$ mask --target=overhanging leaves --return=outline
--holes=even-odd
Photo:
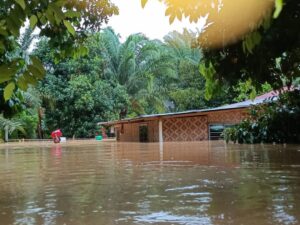
[[[15,0],[15,2],[16,2],[21,6],[24,11],[26,7],[25,1],[23,0]]]
[[[4,97],[5,101],[9,100],[11,97],[15,88],[15,84],[14,82],[10,82],[4,89]]]
[[[15,65],[9,66],[4,64],[0,66],[0,84],[7,81],[11,80],[13,76],[16,72],[17,69]]]
[[[273,18],[277,19],[280,14],[283,8],[283,0],[275,0],[275,10],[273,16]]]
[[[35,27],[38,21],[38,19],[36,15],[32,15],[30,18],[30,28],[33,30]]]
[[[143,8],[144,8],[146,4],[148,1],[149,0],[141,0],[141,4]]]
[[[65,20],[63,22],[65,26],[69,32],[70,33],[74,36],[75,36],[76,31],[75,30],[71,23],[69,21]]]

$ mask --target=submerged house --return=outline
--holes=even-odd
[[[249,100],[237,103],[214,108],[197,110],[184,111],[184,112],[144,115],[130,119],[125,119],[117,121],[103,122],[97,124],[107,127],[113,127],[115,132],[117,141],[126,142],[172,142],[212,140],[218,140],[225,127],[231,126],[240,122],[248,116],[248,108],[253,105],[261,104],[266,100],[279,95],[275,92],[271,92],[258,97],[254,100]]]

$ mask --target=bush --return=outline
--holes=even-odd
[[[226,129],[223,134],[224,138],[227,142],[231,141],[241,143],[246,143],[250,144],[257,143],[300,143],[300,90],[294,90],[294,91],[281,94],[277,100],[265,103],[251,108],[249,113],[250,117],[234,127]]]

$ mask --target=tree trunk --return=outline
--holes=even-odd
[[[38,109],[38,129],[37,127],[38,131],[38,138],[40,139],[44,139],[44,136],[42,128],[42,112],[43,114],[42,109],[40,106]]]

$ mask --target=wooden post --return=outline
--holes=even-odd
[[[159,142],[162,143],[163,143],[163,124],[161,118],[159,121]]]

